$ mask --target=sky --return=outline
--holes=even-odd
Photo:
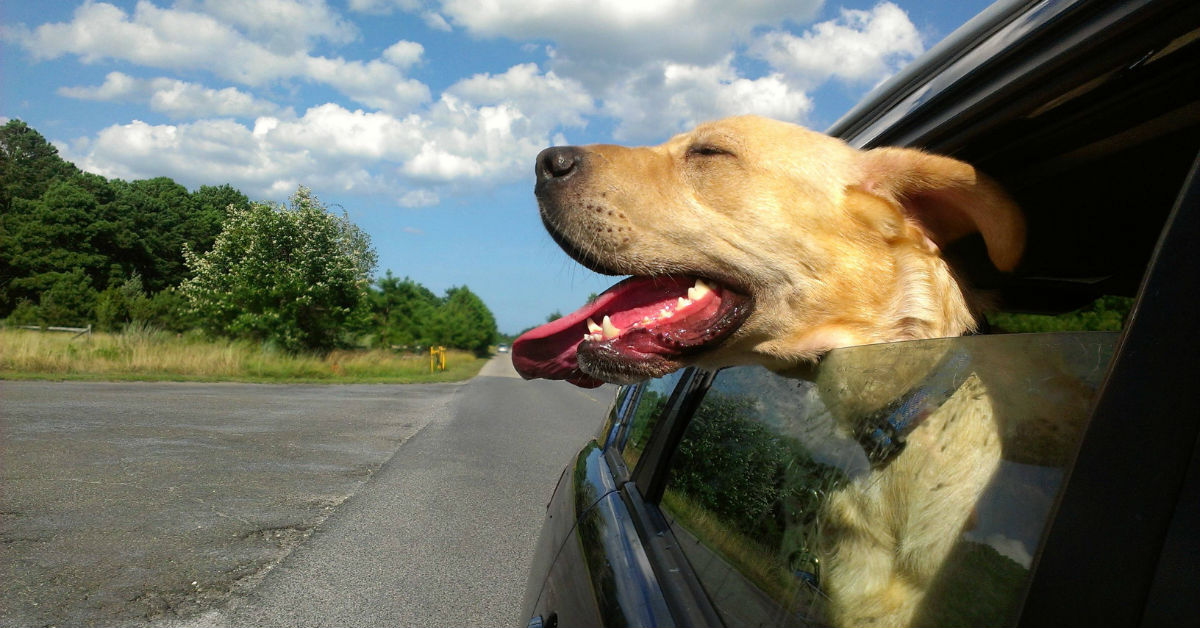
[[[981,0],[834,0],[181,0],[101,1],[0,0],[0,122],[22,119],[52,142],[64,158],[90,173],[128,180],[167,176],[189,188],[229,183],[254,200],[284,202],[301,184],[367,232],[380,258],[376,273],[410,277],[438,294],[464,284],[490,307],[502,332],[514,333],[545,321],[550,312],[570,312],[618,280],[590,272],[566,257],[543,231],[533,193],[535,155],[546,146],[589,143],[656,144],[705,120],[751,112],[824,130],[874,88],[986,7]]]

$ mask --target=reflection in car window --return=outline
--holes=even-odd
[[[677,371],[664,377],[648,381],[644,384],[634,412],[621,436],[619,445],[624,459],[629,469],[634,469],[658,420],[683,372]]]
[[[620,429],[628,416],[631,407],[636,398],[637,385],[624,385],[619,388],[606,419],[601,428],[597,440],[607,447],[612,445],[619,434]]]
[[[675,451],[661,507],[683,551],[719,613],[728,625],[789,626],[813,623],[853,624],[990,625],[1011,621],[1010,610],[1021,594],[1033,553],[1115,345],[1116,333],[1060,333],[983,336],[873,345],[834,351],[810,371],[785,378],[758,367],[729,368],[717,374]],[[889,590],[899,601],[885,609],[878,604]]]

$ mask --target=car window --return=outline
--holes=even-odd
[[[930,625],[988,625],[1005,623],[1021,593],[1047,517],[1115,345],[1117,333],[1091,332],[981,336],[875,345],[834,351],[809,372],[781,376],[759,367],[734,367],[718,372],[676,449],[660,506],[682,550],[719,614],[728,625],[784,626],[831,622],[829,594],[848,596],[864,582],[890,578],[871,569],[903,571],[904,544],[887,544],[880,537],[930,544],[920,557],[936,563],[924,572],[927,594],[910,621]],[[948,530],[943,540],[922,538],[940,525]],[[859,508],[860,521],[844,520],[852,505]],[[886,550],[882,560],[871,562],[871,550]]]
[[[638,385],[623,385],[618,390],[613,402],[597,436],[597,441],[604,444],[606,448],[613,446],[637,398]]]
[[[647,381],[643,384],[635,406],[615,445],[620,451],[628,469],[634,469],[657,423],[684,371],[677,371],[664,377]]]

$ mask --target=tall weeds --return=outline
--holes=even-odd
[[[402,354],[384,350],[336,351],[324,356],[289,353],[245,341],[214,340],[195,335],[176,335],[142,325],[132,325],[120,334],[98,333],[73,338],[71,334],[0,328],[0,378],[241,381],[266,382],[327,382],[331,383],[457,381],[473,377],[486,361],[466,352],[448,351],[446,371],[430,374],[428,355]]]

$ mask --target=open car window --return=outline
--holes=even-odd
[[[1119,336],[1114,331],[980,336],[872,345],[832,351],[814,370],[785,377],[758,367],[733,367],[717,373],[672,457],[661,509],[702,586],[727,625],[787,626],[829,622],[827,597],[852,578],[887,577],[886,573],[846,575],[859,567],[849,553],[870,554],[870,543],[855,545],[850,536],[915,538],[941,526],[944,539],[921,539],[939,567],[926,573],[928,594],[911,620],[922,625],[987,625],[1011,623],[1053,504]],[[857,530],[829,514],[846,510],[849,499],[878,509],[875,528]],[[904,572],[906,565],[887,561],[880,568]],[[840,564],[821,564],[832,549]],[[889,497],[872,502],[872,491],[888,492]]]

